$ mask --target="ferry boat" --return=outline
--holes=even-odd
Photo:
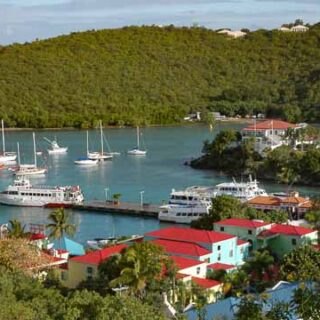
[[[79,186],[33,186],[27,178],[23,177],[19,177],[18,179],[14,180],[13,184],[8,186],[5,190],[0,193],[0,203],[5,205],[20,206],[43,207],[69,207],[74,204],[79,204],[83,202],[84,198]]]
[[[59,145],[56,139],[54,140],[49,140],[48,138],[44,137],[43,139],[49,143],[51,148],[49,149],[47,149],[48,154],[62,154],[67,153],[68,149],[68,147],[63,147],[59,146]]]
[[[202,201],[196,204],[181,205],[177,204],[170,204],[160,207],[160,211],[157,218],[161,221],[179,223],[185,224],[189,224],[193,221],[198,219],[208,214],[212,206],[211,201]]]
[[[196,204],[202,200],[209,201],[213,198],[218,196],[227,195],[232,196],[238,199],[242,202],[245,202],[257,196],[266,196],[268,195],[264,189],[259,187],[257,180],[252,180],[250,176],[249,182],[235,182],[237,181],[222,183],[212,187],[200,186],[194,186],[186,188],[185,190],[177,191],[173,189],[170,196],[169,204],[179,204],[183,205],[190,204]]]

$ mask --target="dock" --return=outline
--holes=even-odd
[[[94,200],[92,201],[87,201],[82,204],[73,205],[72,207],[73,209],[82,210],[93,211],[118,214],[140,216],[147,217],[158,218],[158,214],[160,210],[160,206],[153,204],[144,204],[142,205],[138,203],[122,202],[116,203],[112,201],[104,201]]]

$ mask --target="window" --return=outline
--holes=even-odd
[[[218,256],[217,260],[220,261],[221,261],[221,253],[219,253]]]
[[[244,249],[243,245],[240,249],[240,253],[243,254],[244,253]]]
[[[252,235],[252,230],[248,230],[248,234],[251,235]]]
[[[196,272],[198,276],[200,274],[201,268],[199,267],[197,267]]]
[[[68,279],[68,275],[66,271],[65,273],[64,270],[61,274],[61,280],[66,281]]]
[[[221,250],[221,246],[219,245],[218,244],[217,250],[220,251]]]
[[[224,227],[220,227],[220,231],[224,232],[222,231],[224,231]]]
[[[233,250],[230,250],[229,253],[229,257],[233,257]]]
[[[292,241],[291,241],[293,246],[297,245],[297,240],[296,239],[292,239]]]
[[[93,268],[91,267],[87,267],[86,272],[87,270],[87,280],[92,280],[93,276]]]

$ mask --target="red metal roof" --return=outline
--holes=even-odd
[[[209,265],[208,264],[207,268],[217,270],[227,270],[236,268],[236,266],[228,264],[218,263],[214,263]]]
[[[215,280],[199,278],[195,277],[192,277],[192,281],[198,285],[207,289],[210,289],[214,287],[222,285],[221,284],[221,282]]]
[[[163,247],[165,251],[165,252],[173,254],[180,254],[197,257],[201,257],[201,256],[210,254],[211,252],[208,250],[197,244],[188,242],[177,241],[158,239],[151,241],[154,243]]]
[[[245,219],[232,218],[228,219],[222,220],[216,223],[216,224],[229,226],[233,226],[245,228],[258,228],[263,226],[270,225],[270,223],[265,222],[261,221]]]
[[[289,235],[297,235],[301,236],[304,235],[311,233],[316,231],[315,230],[303,227],[290,225],[278,224],[274,224],[270,230],[270,232],[275,233]]]
[[[32,235],[31,233],[30,239],[31,241],[35,240],[39,240],[47,238],[46,237],[46,235],[42,233],[33,233]]]
[[[145,234],[145,236],[155,237],[155,238],[171,240],[182,241],[196,243],[206,243],[210,244],[222,241],[233,238],[236,236],[212,231],[199,230],[190,228],[169,227],[169,228],[162,229],[151,232]]]
[[[247,127],[242,129],[244,131],[266,130],[269,130],[273,128],[275,130],[286,130],[289,128],[296,128],[300,126],[294,124],[279,120],[268,119],[260,122],[258,122]]]
[[[240,246],[246,244],[248,244],[248,242],[240,239],[237,239],[237,245]]]
[[[195,266],[205,263],[205,262],[192,259],[182,257],[178,256],[170,256],[170,257],[176,265],[179,270],[181,270]]]
[[[114,246],[105,248],[106,249],[98,250],[94,251],[82,256],[75,257],[70,259],[70,261],[74,261],[82,263],[89,264],[99,265],[100,263],[108,258],[113,255],[119,253],[124,249],[128,247],[128,245],[124,244]]]

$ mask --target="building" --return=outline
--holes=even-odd
[[[218,232],[193,229],[191,228],[186,228],[171,227],[150,232],[145,234],[145,239],[153,241],[163,246],[168,255],[172,255],[179,256],[200,261],[204,261],[208,264],[218,263],[217,262],[235,266],[243,264],[248,255],[248,251],[249,243],[239,240],[235,235]]]
[[[98,268],[99,264],[109,258],[113,255],[121,253],[129,245],[123,244],[112,246],[104,249],[94,251],[81,256],[70,258],[68,261],[68,268],[62,271],[61,277],[64,285],[70,288],[76,288],[81,282],[92,279],[98,275]]]
[[[303,25],[295,25],[297,26],[293,26],[290,30],[293,32],[306,32],[310,29],[309,28]]]
[[[318,232],[312,229],[296,226],[284,224],[269,223],[260,221],[245,219],[238,219],[233,218],[220,221],[214,224],[214,230],[236,235],[241,239],[247,241],[251,244],[251,249],[270,248],[272,252],[280,258],[291,251],[298,246],[309,244],[316,244],[318,240]]]
[[[287,130],[290,129],[297,130],[303,128],[300,125],[294,124],[279,120],[270,119],[257,122],[254,118],[254,123],[242,129],[242,139],[255,138],[255,150],[260,153],[263,153],[267,148],[272,150],[283,145],[288,143],[286,136]]]
[[[234,38],[239,38],[243,37],[247,35],[247,33],[239,30],[235,31],[232,31],[228,29],[224,29],[217,32],[220,34],[224,34]]]
[[[265,211],[265,212],[273,210],[284,210],[288,212],[290,218],[294,220],[298,220],[303,218],[305,213],[312,208],[312,201],[308,198],[301,197],[297,194],[293,194],[287,197],[267,196],[258,196],[252,199],[247,202],[248,206],[256,209]]]
[[[315,284],[309,282],[305,283],[297,282],[292,283],[281,281],[272,288],[267,290],[264,292],[265,300],[263,300],[263,311],[268,312],[279,302],[288,304],[290,306],[289,309],[290,319],[295,320],[299,319],[298,315],[296,314],[296,310],[295,306],[291,304],[295,291],[303,285],[311,289],[315,289]],[[242,299],[238,298],[231,297],[226,299],[220,300],[215,303],[212,303],[205,306],[205,312],[204,312],[206,320],[217,319],[231,320],[236,319],[236,314],[241,300]],[[184,313],[188,320],[198,320],[198,310],[192,309]]]
[[[279,28],[278,31],[285,32],[291,32],[291,29],[287,27],[282,26],[282,27]]]

